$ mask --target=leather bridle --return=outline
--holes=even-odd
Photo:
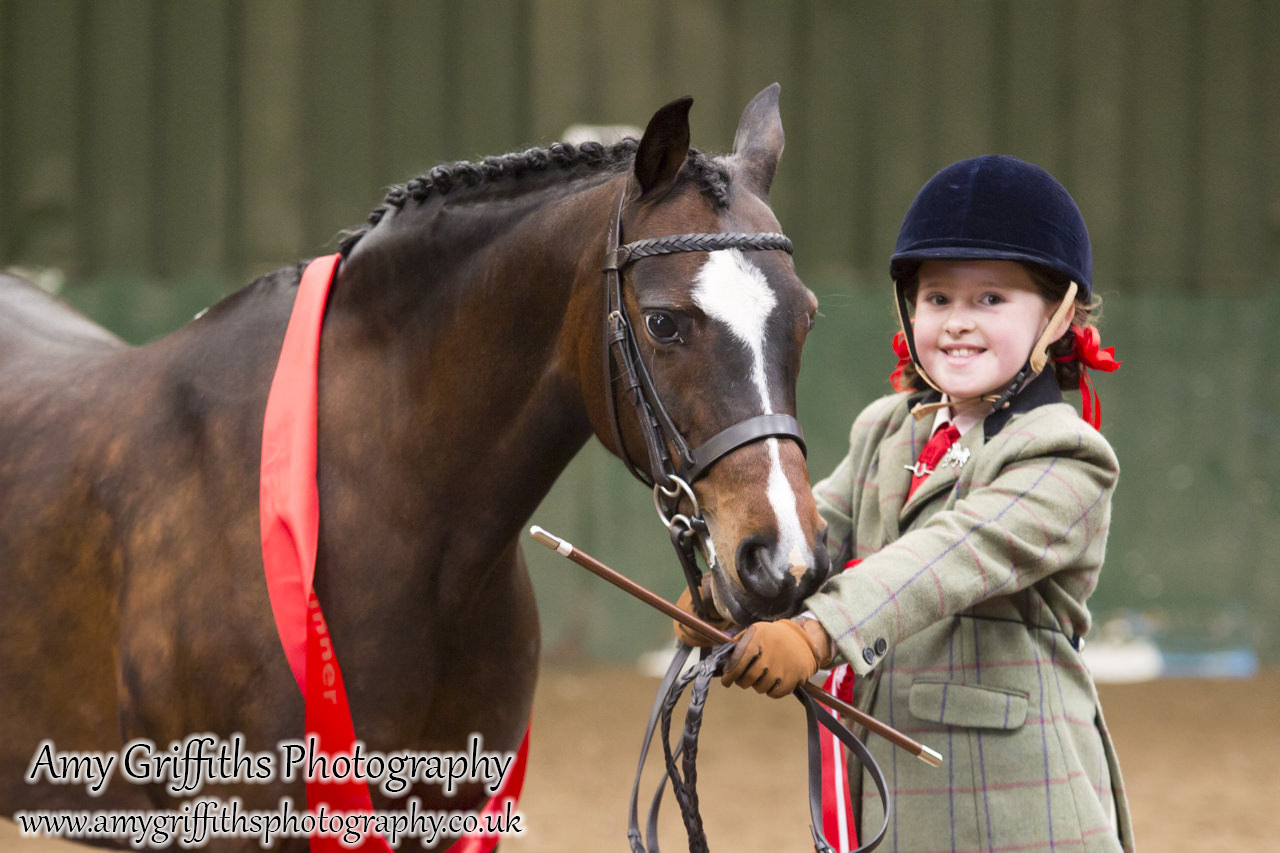
[[[714,555],[691,486],[721,458],[744,445],[772,437],[791,439],[807,452],[799,422],[791,415],[775,413],[758,414],[725,428],[697,447],[692,448],[665,408],[641,355],[622,293],[622,269],[642,258],[685,252],[708,252],[732,248],[761,251],[778,250],[792,253],[792,241],[781,233],[685,233],[622,243],[621,217],[628,193],[624,185],[607,234],[604,270],[606,285],[604,329],[604,369],[608,418],[617,452],[632,475],[654,489],[655,504],[681,558],[696,610],[702,611],[699,590],[701,574],[692,558],[693,539],[697,538],[710,564]],[[616,381],[621,381],[620,393],[632,403],[648,458],[648,474],[636,465],[624,443],[616,399]],[[680,502],[687,497],[694,508],[686,515],[678,511]]]
[[[666,254],[731,249],[792,252],[792,242],[782,233],[686,233],[622,243],[621,218],[627,194],[624,186],[608,232],[604,269],[606,285],[603,357],[608,418],[616,449],[631,474],[654,490],[655,508],[669,531],[688,583],[694,611],[706,615],[700,596],[701,572],[693,549],[700,546],[709,567],[715,564],[714,550],[691,486],[717,461],[742,446],[771,437],[791,439],[806,453],[801,427],[792,415],[767,413],[749,417],[726,428],[693,449],[664,407],[640,352],[622,294],[622,270],[639,259]],[[657,853],[657,815],[665,783],[670,782],[689,836],[691,852],[707,850],[697,803],[695,766],[698,736],[709,680],[719,673],[732,645],[702,651],[700,663],[692,670],[684,666],[692,649],[681,644],[660,686],[649,719],[632,793],[628,837],[632,853]],[[818,741],[819,723],[833,733],[868,767],[885,808],[885,822],[877,834],[857,852],[865,853],[878,845],[888,827],[889,805],[884,776],[865,746],[841,723],[815,704],[802,690],[795,694],[806,706],[810,760],[810,802],[815,847],[823,853],[836,853],[822,836],[821,769]],[[660,723],[666,769],[650,807],[647,849],[639,826],[638,799],[640,782],[649,747]],[[621,393],[632,403],[648,458],[649,474],[636,465],[624,443],[615,399],[617,379],[621,381]],[[686,685],[695,682],[679,747],[671,746],[670,731],[672,711]],[[680,502],[687,498],[693,508],[686,514],[679,513]]]

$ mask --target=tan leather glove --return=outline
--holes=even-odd
[[[739,638],[722,677],[723,685],[736,684],[776,698],[788,695],[809,679],[823,666],[829,664],[832,656],[832,643],[820,624],[815,619],[785,620],[752,623]]]
[[[700,616],[704,621],[732,635],[737,633],[742,629],[730,620],[715,612],[710,586],[710,576],[704,576],[700,589],[700,596],[704,607],[712,611],[705,616]],[[677,639],[689,646],[698,647],[708,647],[718,645],[719,641],[697,632],[678,621],[673,620],[674,628]],[[685,612],[696,615],[693,610],[691,593],[686,585],[675,605]]]

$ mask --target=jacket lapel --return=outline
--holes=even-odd
[[[927,418],[921,421],[908,414],[901,425],[882,446],[879,468],[875,475],[879,498],[879,505],[886,541],[892,541],[900,536],[900,517],[912,477],[908,468],[913,465],[927,440],[932,422]]]

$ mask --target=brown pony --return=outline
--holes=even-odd
[[[324,321],[319,377],[318,481],[321,515],[316,584],[345,676],[357,737],[380,752],[458,750],[478,731],[487,750],[515,750],[528,722],[539,658],[539,621],[518,541],[532,512],[591,434],[649,474],[640,423],[604,366],[604,254],[616,210],[627,241],[689,232],[778,232],[766,195],[784,142],[774,84],[745,109],[730,156],[710,157],[689,148],[688,98],[657,111],[639,143],[566,145],[441,167],[392,191],[367,226],[348,236]],[[267,752],[302,733],[303,703],[277,636],[267,595],[259,539],[258,478],[265,403],[302,269],[293,265],[261,278],[160,341],[133,348],[17,278],[0,281],[0,813],[39,808],[158,809],[181,803],[160,784],[129,784],[117,774],[99,797],[81,785],[23,781],[42,740],[63,751],[117,752],[140,736],[162,749],[194,733],[243,734],[250,749]],[[721,249],[649,257],[627,266],[621,289],[640,355],[668,414],[692,446],[761,413],[793,414],[801,347],[817,306],[784,251]],[[714,595],[719,608],[747,620],[788,614],[827,576],[828,561],[801,446],[785,437],[763,437],[724,455],[693,486],[715,548]],[[302,785],[277,782],[208,787],[211,796],[243,798],[245,808],[275,808],[286,794],[302,807]],[[486,795],[473,783],[450,799],[435,785],[414,788],[426,808],[474,809]],[[255,839],[237,839],[208,849],[258,849]],[[402,807],[374,787],[374,808]],[[614,394],[622,448],[609,422]]]

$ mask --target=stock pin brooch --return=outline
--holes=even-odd
[[[963,467],[969,460],[971,453],[968,447],[962,447],[957,444],[953,444],[939,461],[938,466],[940,467],[949,465],[958,469]]]
[[[919,461],[910,465],[902,466],[911,471],[915,477],[924,477],[941,467],[950,466],[957,469],[961,468],[970,460],[971,450],[954,443],[938,462],[936,468],[930,469],[926,463]]]

